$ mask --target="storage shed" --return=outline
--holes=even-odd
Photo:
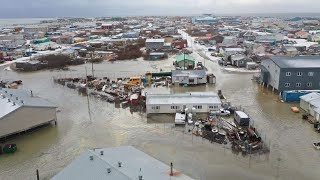
[[[249,126],[250,120],[249,116],[245,113],[241,111],[235,111],[234,116],[234,121],[241,126]]]
[[[46,100],[39,97],[34,96],[33,94],[23,90],[18,89],[14,89],[0,88],[0,108],[1,106],[0,115],[0,139],[17,133],[26,131],[33,128],[50,123],[57,120],[56,115],[56,106]]]

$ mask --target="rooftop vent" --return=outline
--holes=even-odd
[[[6,97],[3,93],[1,96],[2,96],[2,100],[3,99]]]
[[[19,101],[23,104],[24,104],[24,101],[23,100]]]
[[[111,168],[107,168],[108,175],[110,172],[111,174]]]
[[[100,153],[100,155],[104,155],[104,151],[101,150]]]
[[[119,160],[118,165],[119,168],[120,166],[121,168],[122,164]]]
[[[7,90],[4,92],[7,93]]]
[[[14,94],[10,94],[11,98],[13,95]]]
[[[139,180],[143,180],[143,176],[141,175],[139,175]]]
[[[13,102],[13,106],[17,105],[15,104],[17,103]]]
[[[90,155],[89,158],[91,160],[93,160],[93,155]]]
[[[17,100],[20,98],[16,97],[16,101]]]
[[[8,98],[8,102],[11,102],[10,98],[9,100]]]

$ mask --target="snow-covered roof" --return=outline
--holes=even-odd
[[[150,42],[148,43],[153,42],[163,43],[166,41],[163,39],[147,39],[146,42]]]

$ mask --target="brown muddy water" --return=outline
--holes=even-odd
[[[317,169],[320,164],[320,152],[313,149],[311,143],[320,140],[320,134],[316,133],[311,125],[301,120],[301,114],[293,114],[289,109],[293,105],[279,102],[277,95],[261,87],[251,80],[253,74],[237,74],[225,72],[214,61],[206,61],[207,68],[217,76],[217,84],[213,86],[187,87],[181,87],[169,90],[165,88],[156,88],[157,91],[183,92],[198,91],[215,91],[221,89],[230,102],[236,105],[241,105],[250,115],[259,131],[265,136],[271,150],[270,154],[258,154],[244,157],[240,154],[234,154],[225,146],[207,141],[200,138],[186,134],[180,129],[174,129],[171,123],[149,123],[144,113],[132,112],[128,109],[117,108],[113,105],[90,97],[91,121],[89,117],[86,97],[79,96],[76,91],[54,84],[52,80],[53,76],[84,76],[86,66],[90,75],[90,64],[72,67],[70,71],[44,71],[29,73],[22,73],[0,70],[1,79],[23,80],[23,86],[19,87],[28,90],[33,90],[34,94],[46,98],[58,106],[58,126],[53,125],[13,139],[8,143],[17,143],[19,150],[14,155],[0,155],[0,179],[36,179],[35,172],[39,168],[41,179],[48,179],[60,171],[73,160],[87,149],[99,147],[108,147],[126,145],[132,145],[158,159],[168,164],[173,161],[175,168],[196,179],[206,180],[221,179],[227,180],[236,178],[240,180],[277,179],[299,180],[304,179],[319,179],[320,173]],[[148,71],[168,70],[172,68],[172,59],[151,62],[140,60],[116,62],[112,63],[106,62],[95,66],[95,75],[100,76],[116,77],[124,74],[129,75],[143,74]],[[163,116],[163,121],[173,121],[172,116]],[[200,60],[199,54],[195,54],[196,59]]]

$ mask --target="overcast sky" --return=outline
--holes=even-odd
[[[227,14],[258,13],[294,13],[292,12],[302,13],[311,12],[309,13],[320,12],[320,0],[1,0],[0,13],[0,18],[17,17],[54,17],[77,16],[115,16],[138,15],[177,15],[200,14],[204,13]]]

